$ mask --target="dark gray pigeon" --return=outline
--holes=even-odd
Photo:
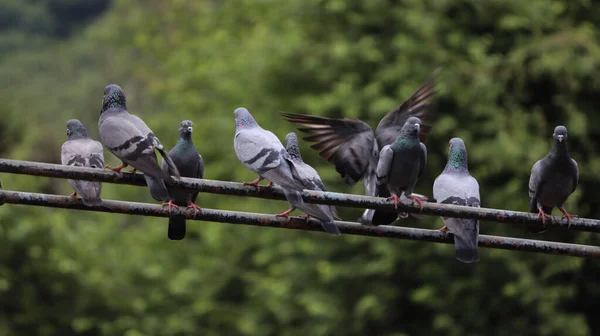
[[[102,144],[90,138],[84,125],[78,119],[72,119],[67,122],[67,141],[63,143],[61,150],[61,163],[64,165],[104,169],[104,161]],[[84,204],[89,206],[101,204],[102,201],[100,197],[102,186],[100,182],[95,181],[75,180],[69,179],[68,182],[74,190],[71,196],[76,197],[81,196]]]
[[[295,133],[291,132],[286,135],[286,151],[290,156],[294,169],[291,171],[298,174],[294,177],[303,183],[305,189],[310,190],[327,191],[319,175],[315,169],[303,161],[298,144],[298,139]],[[308,204],[305,206],[319,207],[323,212],[327,214],[331,213],[332,218],[340,219],[337,209],[333,206],[314,204]],[[341,233],[336,225],[333,221],[322,221],[322,226],[326,232],[332,235],[340,235]]]
[[[425,145],[419,140],[420,120],[416,117],[410,117],[400,131],[396,139],[392,144],[384,146],[380,153],[376,171],[377,184],[378,188],[386,187],[390,195],[389,199],[393,200],[396,210],[403,192],[405,197],[417,202],[422,209],[422,200],[423,196],[412,194],[412,191],[423,172],[426,165],[427,157],[427,151]],[[377,211],[368,209],[360,220],[364,225],[374,225],[372,219]]]
[[[466,147],[462,139],[458,138],[454,138],[449,141],[450,146],[447,163],[444,170],[436,179],[433,186],[433,196],[440,203],[476,207],[480,207],[480,201],[479,186],[477,180],[470,175],[468,168],[468,159]],[[456,260],[466,263],[471,263],[479,261],[478,243],[479,227],[479,221],[474,219],[466,219],[447,217],[442,217],[445,225],[440,230],[444,232],[451,231],[454,236]]]
[[[435,93],[435,84],[434,80],[429,80],[420,87],[409,99],[393,110],[387,113],[380,121],[374,133],[372,128],[364,122],[358,119],[322,117],[289,113],[283,113],[284,117],[290,122],[300,125],[299,131],[311,134],[303,139],[310,142],[317,142],[310,147],[321,152],[320,155],[335,165],[337,171],[350,187],[364,178],[366,196],[377,196],[386,197],[391,196],[384,185],[377,189],[376,169],[381,148],[394,142],[407,119],[412,116],[418,117],[425,123],[434,122],[435,116],[431,108],[431,101]],[[373,225],[391,224],[398,216],[396,211],[377,211],[372,219]],[[419,138],[424,143],[431,126],[421,124]],[[370,217],[372,212],[366,210],[362,218]]]
[[[570,227],[571,218],[577,217],[568,213],[564,208],[564,204],[569,196],[575,191],[578,183],[578,165],[574,159],[570,158],[566,145],[567,135],[567,128],[563,126],[557,126],[554,131],[553,137],[554,141],[550,152],[543,158],[535,163],[532,168],[529,183],[530,213],[538,213],[538,218],[541,219],[541,225],[528,225],[528,231],[531,233],[540,233],[546,231],[546,225],[545,221],[552,212],[552,208],[556,206],[563,214],[563,218],[567,218],[568,227]]]
[[[113,170],[119,172],[130,164],[133,168],[132,172],[139,170],[144,173],[144,177],[153,198],[159,201],[169,201],[169,194],[164,182],[172,179],[171,175],[179,177],[179,172],[160,141],[148,127],[143,120],[127,111],[126,98],[123,91],[118,85],[110,84],[104,88],[103,104],[98,124],[101,142],[108,150],[122,161],[122,165],[114,168],[108,167]],[[159,166],[155,150],[159,151],[169,167],[169,173],[164,172]]]
[[[179,137],[177,143],[168,153],[178,170],[181,176],[193,178],[203,178],[204,168],[203,158],[197,151],[195,147],[191,136],[193,131],[193,123],[187,119],[181,122],[179,129]],[[174,188],[168,188],[170,199],[167,203],[171,212],[171,207],[186,206],[193,209],[195,216],[198,211],[203,211],[200,207],[194,203],[196,200],[198,192]],[[168,235],[169,239],[174,240],[180,240],[184,238],[186,233],[186,218],[183,216],[174,216],[169,218]],[[160,167],[167,173],[169,168],[164,159]]]
[[[301,196],[302,191],[306,188],[300,180],[290,157],[280,140],[271,132],[262,128],[255,120],[247,109],[239,108],[234,111],[236,126],[236,133],[234,139],[234,147],[237,157],[244,166],[259,175],[259,179],[263,178],[282,187],[286,197],[291,206],[290,209],[275,216],[289,218],[290,213],[297,208],[322,222],[333,223],[333,216],[331,211],[324,211],[321,207],[305,203]]]

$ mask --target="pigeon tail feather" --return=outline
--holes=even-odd
[[[171,240],[181,240],[185,237],[186,233],[186,218],[183,216],[173,216],[169,218],[168,229],[168,238]]]

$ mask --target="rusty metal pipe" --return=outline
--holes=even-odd
[[[39,206],[78,210],[105,212],[158,217],[169,217],[168,209],[159,205],[134,202],[103,200],[102,204],[95,206],[85,206],[80,199],[66,196],[0,190],[0,202],[15,204]],[[182,207],[173,210],[171,214],[185,215],[188,220],[196,220],[258,226],[323,232],[319,221],[313,219],[307,220],[303,218],[294,217],[289,221],[285,219],[266,214],[204,209],[193,218],[193,211]],[[600,247],[543,241],[484,235],[479,235],[479,246],[484,247],[559,255],[565,255],[592,258],[600,258]],[[355,235],[414,240],[452,244],[454,238],[437,230],[418,229],[395,226],[389,226],[369,227],[356,223],[341,221],[335,221],[342,233],[349,235]]]
[[[145,186],[146,184],[142,174],[132,174],[128,172],[121,174],[107,169],[103,170],[89,168],[66,166],[58,164],[43,163],[5,159],[0,159],[0,172],[48,177],[98,181],[112,183]],[[517,223],[521,224],[538,223],[537,214],[508,210],[470,207],[429,202],[425,202],[422,210],[415,204],[398,204],[398,210],[403,212],[416,213],[427,215],[468,218],[505,223]],[[284,194],[278,186],[268,188],[264,186],[256,187],[234,182],[187,178],[182,178],[166,184],[186,189],[196,190],[201,192],[268,199],[285,200]],[[306,202],[367,209],[393,210],[393,202],[385,198],[330,192],[311,191],[305,190],[302,196]],[[571,220],[571,230],[594,232],[600,232],[600,220],[581,218]],[[551,224],[557,225],[566,229],[567,225],[566,219],[556,216],[551,216]]]

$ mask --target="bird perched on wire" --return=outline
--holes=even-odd
[[[243,165],[258,175],[259,179],[264,178],[282,188],[291,208],[285,212],[275,215],[277,216],[289,218],[289,214],[296,208],[321,221],[326,229],[331,225],[335,226],[333,215],[329,207],[321,207],[316,204],[308,204],[303,201],[301,194],[306,187],[295,168],[290,156],[278,138],[271,132],[262,128],[246,108],[239,108],[234,111],[236,130],[234,141],[234,149],[238,158]],[[328,233],[335,234],[332,228]]]
[[[383,147],[394,142],[408,118],[412,116],[417,117],[422,121],[420,125],[419,134],[420,141],[425,143],[427,135],[432,127],[428,125],[436,119],[431,105],[435,92],[435,83],[432,78],[425,83],[407,100],[399,106],[386,114],[381,120],[374,132],[368,124],[358,119],[323,117],[290,113],[283,113],[284,117],[290,122],[300,125],[299,130],[309,134],[304,140],[315,143],[310,148],[320,151],[320,155],[335,165],[337,171],[350,187],[363,178],[366,196],[375,196],[386,197],[391,196],[386,186],[377,186],[376,170],[379,159],[380,151]],[[388,224],[397,219],[398,215],[397,211],[376,211],[372,217],[373,211],[368,208],[363,215],[363,221],[370,222],[374,225]]]
[[[72,119],[67,122],[67,139],[63,144],[61,148],[61,163],[65,165],[81,167],[88,167],[100,169],[104,169],[104,161],[102,144],[90,138],[84,125],[78,119]],[[71,196],[75,197],[81,196],[84,204],[89,206],[93,205],[97,205],[102,203],[100,196],[102,188],[101,182],[96,181],[76,180],[68,179],[68,183],[70,184],[74,191]]]
[[[179,177],[179,172],[160,141],[142,119],[129,113],[127,109],[125,93],[117,84],[111,84],[105,87],[101,113],[98,124],[101,143],[111,152],[122,161],[122,165],[114,168],[106,167],[118,172],[129,165],[134,168],[132,172],[139,170],[144,173],[144,177],[153,198],[159,201],[169,201],[169,194],[164,182],[172,179],[171,175]],[[162,155],[169,168],[168,173],[161,169],[156,156],[155,149]]]
[[[543,232],[547,229],[545,221],[551,213],[553,207],[557,207],[563,214],[563,218],[567,219],[568,227],[570,227],[571,219],[578,216],[570,215],[563,206],[568,198],[576,189],[579,175],[577,162],[569,156],[567,145],[567,128],[561,125],[556,127],[553,134],[553,144],[550,151],[546,156],[535,163],[532,168],[529,183],[529,192],[530,204],[529,211],[532,213],[538,213],[538,217],[542,223],[538,225],[528,225],[528,231],[531,233],[539,233]]]
[[[302,183],[307,190],[327,191],[319,175],[315,169],[303,161],[298,144],[298,139],[295,133],[291,132],[286,135],[286,150],[290,157],[293,167],[292,172],[295,178]],[[322,222],[323,230],[332,235],[340,235],[341,233],[332,219]],[[336,208],[331,205],[312,204],[309,206],[318,206],[323,212],[327,214],[331,213],[333,218],[341,219]]]
[[[468,168],[468,157],[466,148],[463,140],[459,138],[452,138],[449,143],[449,150],[447,163],[442,173],[435,179],[433,187],[433,196],[440,203],[476,207],[480,207],[480,201],[479,186],[477,180],[470,175]],[[478,244],[479,226],[479,221],[474,219],[468,219],[448,217],[442,217],[445,225],[440,230],[444,232],[451,231],[454,236],[455,250],[456,259],[465,263],[473,263],[479,260]]]
[[[386,187],[390,195],[389,199],[393,200],[396,209],[403,193],[405,197],[411,199],[419,204],[422,209],[423,204],[421,200],[423,196],[417,195],[413,195],[412,192],[423,172],[427,161],[427,153],[426,146],[419,140],[420,120],[416,117],[410,117],[406,122],[398,134],[396,139],[392,144],[384,146],[380,153],[376,171],[377,183],[378,189]],[[367,210],[362,219],[363,224],[372,225],[372,219],[377,212],[374,210]]]
[[[203,178],[204,170],[204,164],[202,156],[197,151],[192,140],[193,124],[190,120],[183,120],[179,127],[179,137],[177,143],[168,153],[179,172],[181,176],[193,178]],[[186,206],[193,209],[195,217],[197,211],[203,211],[195,202],[199,192],[175,188],[168,188],[170,199],[166,204],[170,207]],[[169,239],[174,240],[180,240],[184,238],[186,233],[186,220],[185,216],[176,215],[169,218],[168,235]],[[169,170],[167,163],[163,159],[161,167],[167,174]]]

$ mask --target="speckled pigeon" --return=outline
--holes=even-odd
[[[64,165],[104,169],[104,164],[103,149],[101,143],[90,138],[84,125],[78,119],[72,119],[67,122],[67,141],[64,142],[61,149],[61,163]],[[102,186],[100,182],[96,181],[76,180],[68,179],[68,183],[70,184],[74,191],[71,196],[76,197],[81,196],[84,204],[89,206],[101,204],[102,201],[100,197]]]
[[[528,231],[531,233],[540,233],[546,231],[546,225],[545,221],[552,212],[552,208],[556,206],[563,214],[563,218],[567,218],[568,226],[570,228],[571,219],[578,216],[570,215],[564,208],[564,204],[569,196],[574,192],[577,186],[579,174],[577,162],[569,156],[566,144],[567,136],[567,128],[563,126],[557,126],[554,131],[553,137],[554,141],[550,152],[543,158],[535,163],[532,168],[529,183],[530,213],[538,213],[538,218],[541,219],[541,225],[528,225]]]
[[[286,135],[286,151],[290,156],[294,169],[292,171],[296,179],[302,182],[304,189],[310,190],[327,191],[319,175],[315,169],[303,161],[298,144],[298,139],[295,133],[291,132]],[[340,219],[337,209],[333,206],[317,204],[306,204],[306,206],[319,207],[325,214],[331,214],[331,219],[335,218]],[[326,232],[332,235],[340,235],[341,233],[335,223],[332,221],[322,221],[322,226]]]
[[[286,197],[292,208],[275,216],[289,218],[290,213],[297,208],[322,222],[334,222],[330,211],[325,212],[320,207],[305,203],[300,195],[306,186],[297,178],[298,174],[289,155],[279,139],[271,132],[262,128],[255,120],[247,109],[239,108],[234,111],[236,130],[234,141],[234,147],[237,157],[244,166],[259,175],[259,180],[263,178],[282,187]]]
[[[447,163],[444,170],[436,179],[433,186],[433,196],[440,203],[476,207],[480,207],[480,201],[479,186],[477,180],[470,175],[468,168],[468,159],[466,147],[462,139],[458,138],[454,138],[449,141],[450,146]],[[466,219],[447,217],[442,217],[445,225],[440,230],[446,232],[450,230],[454,236],[456,260],[466,263],[471,263],[479,261],[478,243],[479,227],[479,221],[474,219]]]
[[[181,176],[193,178],[203,178],[204,168],[203,158],[197,151],[195,147],[191,136],[193,131],[193,123],[188,120],[183,120],[179,127],[179,137],[177,143],[168,153],[178,170]],[[198,211],[203,211],[200,207],[194,203],[196,200],[198,192],[174,188],[168,188],[170,199],[167,203],[171,212],[171,207],[186,206],[193,209],[195,216]],[[184,238],[186,233],[186,218],[182,216],[173,216],[169,218],[168,235],[169,239],[174,240],[180,240]],[[167,173],[169,168],[164,159],[160,167]]]
[[[303,139],[312,142],[317,142],[310,147],[321,152],[320,155],[335,165],[337,171],[348,185],[353,185],[363,178],[366,195],[386,197],[390,196],[386,187],[377,188],[376,169],[381,148],[394,142],[407,119],[412,116],[419,117],[424,123],[428,124],[434,121],[435,115],[431,108],[431,102],[435,92],[435,83],[433,79],[423,84],[409,99],[396,108],[386,114],[379,123],[374,133],[372,128],[366,123],[358,119],[322,117],[289,113],[282,114],[289,121],[301,126],[299,130],[311,135]],[[375,225],[389,224],[399,216],[396,211],[377,211],[371,222]],[[421,141],[425,142],[431,126],[421,124],[419,135]],[[373,211],[366,210],[362,217],[372,217]]]
[[[114,168],[108,167],[113,170],[119,172],[130,164],[133,168],[132,172],[139,170],[144,173],[144,177],[153,198],[159,201],[169,201],[169,194],[164,181],[171,181],[171,174],[179,178],[180,175],[175,165],[164,148],[160,141],[142,119],[127,112],[125,92],[117,85],[111,84],[104,88],[103,104],[98,124],[101,142],[108,150],[122,161],[122,165]],[[165,173],[159,166],[155,150],[159,151],[169,167],[169,173]]]

